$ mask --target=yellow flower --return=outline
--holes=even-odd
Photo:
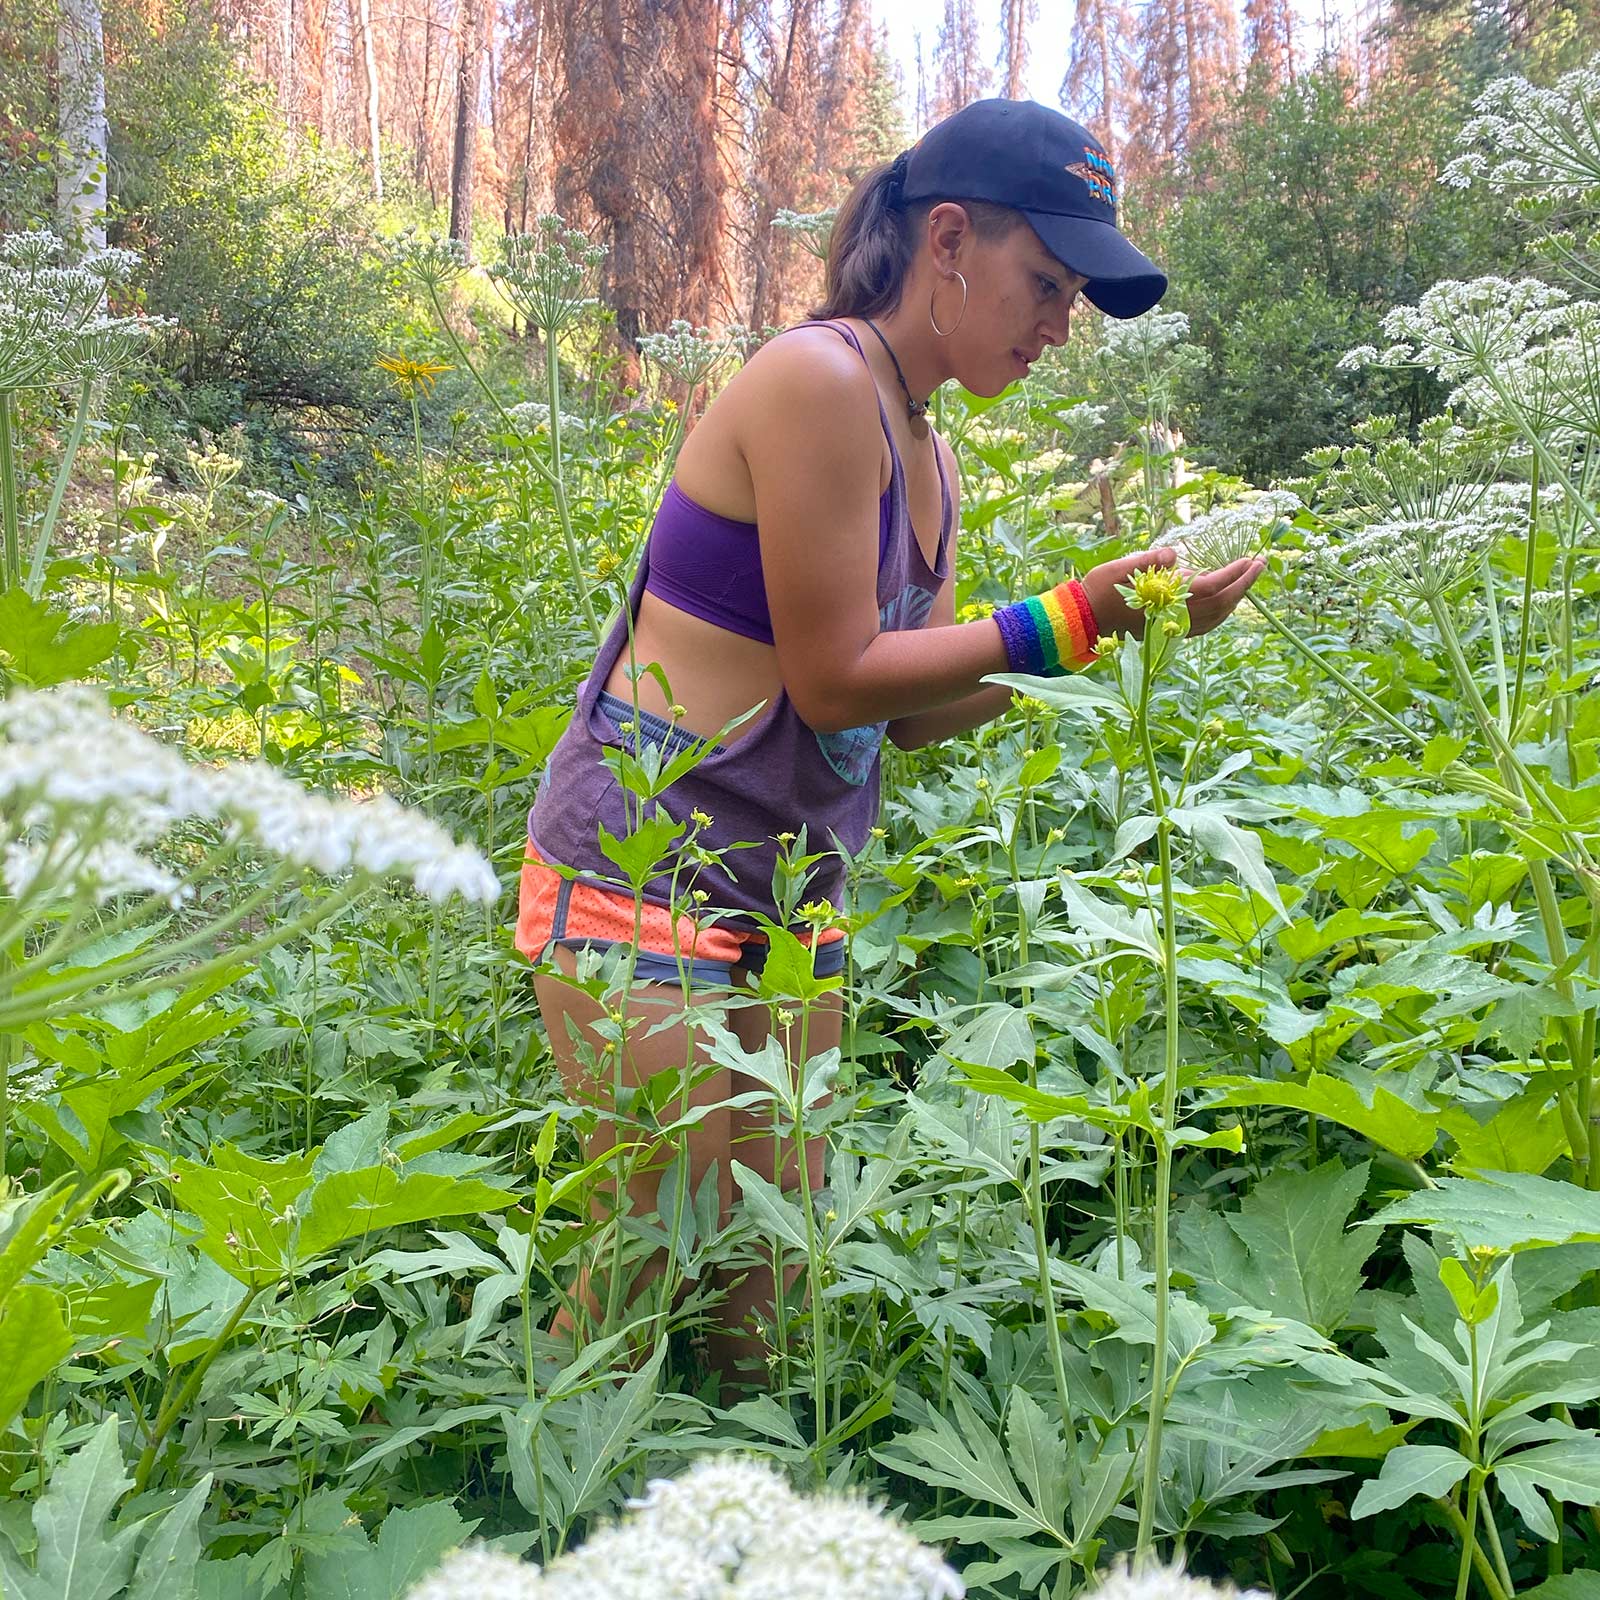
[[[615,575],[623,565],[622,557],[611,551],[605,549],[597,557],[593,576],[597,582],[606,582]]]
[[[438,375],[453,369],[447,364],[425,359],[420,360],[402,355],[380,357],[377,362],[378,366],[392,375],[401,391],[411,397],[431,393]]]
[[[674,703],[669,708],[670,714],[674,721],[681,721],[687,714],[686,708],[678,703]]]
[[[879,826],[875,826],[870,829],[870,836],[876,840],[882,840],[888,838],[887,829]]]
[[[1132,574],[1130,586],[1133,593],[1133,605],[1147,612],[1159,612],[1180,603],[1184,596],[1185,584],[1183,574],[1175,568],[1149,567],[1139,569]]]
[[[777,841],[783,845],[788,845],[794,843],[797,837],[796,833],[790,831],[781,832],[775,836]]]
[[[713,817],[702,809],[696,808],[691,812],[691,819],[694,824],[701,829],[710,828],[713,824]]]
[[[1108,658],[1116,655],[1121,649],[1123,642],[1122,635],[1112,634],[1098,634],[1094,647],[1094,652],[1097,657]]]
[[[809,924],[815,929],[820,930],[832,924],[836,915],[836,908],[827,900],[819,899],[806,903],[800,907],[797,914],[800,920]]]

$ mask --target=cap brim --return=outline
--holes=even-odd
[[[1063,264],[1088,280],[1083,293],[1097,308],[1114,317],[1125,320],[1143,315],[1158,303],[1168,288],[1167,276],[1110,223],[1077,216],[1028,211],[1024,213],[1046,247]]]

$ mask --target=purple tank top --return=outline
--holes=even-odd
[[[721,865],[699,869],[694,885],[709,892],[707,909],[731,913],[730,921],[748,920],[748,913],[775,914],[771,890],[781,834],[807,826],[809,849],[860,852],[878,815],[880,749],[887,723],[818,734],[803,722],[782,689],[743,734],[670,787],[658,801],[673,818],[684,821],[697,809],[713,819],[699,836],[708,848],[725,850]],[[598,848],[599,827],[619,837],[626,831],[625,793],[600,758],[601,747],[621,745],[621,737],[597,703],[605,681],[628,645],[629,618],[619,615],[597,656],[570,723],[553,750],[529,817],[529,837],[540,856],[601,880],[616,877],[616,868]],[[903,467],[880,396],[878,412],[891,453],[891,481],[884,497],[887,534],[881,537],[876,591],[882,632],[923,627],[947,574],[954,505],[940,459],[941,519],[935,566],[930,569],[911,525]],[[832,854],[815,865],[810,894],[840,904],[845,874],[844,860]],[[634,618],[650,578],[653,531],[629,590],[628,607]],[[666,874],[646,887],[648,900],[670,904],[671,879]],[[866,360],[859,341],[848,325],[814,324],[833,328]],[[755,526],[734,523],[755,545]]]

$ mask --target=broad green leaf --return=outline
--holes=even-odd
[[[969,1065],[1004,1070],[1018,1063],[1033,1061],[1036,1047],[1030,1019],[1025,1011],[1006,1003],[991,1003],[980,1008],[977,1013],[956,1030],[944,1044],[942,1053],[947,1059]]]
[[[314,1158],[293,1153],[273,1162],[253,1157],[226,1143],[213,1146],[208,1164],[179,1159],[168,1181],[181,1208],[196,1217],[204,1227],[197,1246],[240,1282],[262,1287],[281,1278],[286,1267],[285,1249],[293,1223],[285,1211],[310,1182]]]
[[[1009,1454],[1017,1475],[1045,1520],[1059,1526],[1066,1510],[1068,1448],[1057,1425],[1051,1422],[1042,1409],[1023,1388],[1012,1389],[1006,1421],[1006,1437]]]
[[[1259,836],[1235,825],[1216,806],[1175,807],[1169,814],[1171,821],[1212,857],[1232,867],[1245,885],[1260,895],[1288,922],[1288,915],[1275,880],[1265,861],[1262,843]]]
[[[1524,1589],[1519,1592],[1518,1600],[1600,1600],[1600,1571],[1586,1569],[1572,1572],[1547,1581],[1531,1589]]]
[[[22,1408],[35,1385],[52,1372],[72,1351],[74,1340],[62,1317],[62,1298],[51,1288],[36,1284],[23,1284],[11,1291],[0,1308],[0,1428],[6,1427]]]
[[[1467,1249],[1486,1248],[1505,1253],[1549,1245],[1600,1241],[1600,1195],[1565,1182],[1523,1173],[1482,1172],[1475,1178],[1440,1178],[1436,1188],[1420,1191],[1395,1202],[1362,1225],[1383,1226],[1413,1224],[1444,1230],[1460,1241]]]
[[[1303,964],[1338,946],[1375,935],[1385,938],[1398,938],[1426,926],[1416,916],[1395,912],[1378,912],[1345,907],[1320,923],[1309,917],[1299,918],[1289,926],[1278,930],[1276,936],[1280,945],[1293,961]]]
[[[804,1214],[772,1182],[735,1160],[728,1163],[752,1216],[761,1227],[802,1251],[807,1250],[807,1234]]]
[[[1600,1435],[1591,1430],[1573,1430],[1568,1436],[1502,1457],[1494,1468],[1494,1480],[1524,1515],[1533,1531],[1550,1540],[1557,1538],[1557,1529],[1537,1491],[1552,1493],[1558,1500],[1583,1507],[1600,1504]]]
[[[1346,1222],[1364,1191],[1368,1169],[1365,1163],[1345,1171],[1335,1159],[1307,1173],[1272,1173],[1244,1198],[1239,1211],[1224,1218],[1196,1207],[1180,1220],[1179,1233],[1191,1250],[1187,1265],[1195,1272],[1219,1274],[1208,1283],[1202,1275],[1195,1290],[1213,1310],[1224,1313],[1241,1304],[1331,1333],[1341,1326],[1362,1283],[1362,1266],[1377,1244],[1372,1236],[1346,1231]],[[1232,1241],[1216,1237],[1219,1225],[1232,1235]]]
[[[31,596],[21,586],[0,590],[0,665],[12,676],[33,687],[45,688],[83,677],[112,654],[120,636],[120,627],[114,622],[74,625],[66,614]]]
[[[1446,1106],[1440,1113],[1440,1125],[1457,1142],[1452,1164],[1458,1171],[1484,1170],[1540,1174],[1569,1149],[1560,1113],[1547,1087],[1536,1083],[1503,1104],[1481,1125],[1462,1105]]]
[[[307,1592],[323,1600],[394,1600],[405,1595],[470,1535],[478,1522],[463,1520],[450,1501],[441,1501],[389,1511],[370,1548],[309,1557],[306,1562]]]
[[[386,1228],[451,1216],[502,1210],[516,1203],[517,1194],[476,1179],[462,1179],[434,1173],[412,1172],[403,1176],[387,1165],[333,1173],[316,1184],[295,1242],[296,1260],[303,1262],[347,1242]]]
[[[1163,961],[1162,946],[1153,915],[1146,910],[1131,911],[1124,907],[1099,898],[1070,876],[1061,881],[1061,893],[1070,921],[1090,939],[1140,953],[1159,966]]]
[[[196,1574],[202,1550],[198,1522],[205,1509],[213,1479],[206,1473],[179,1503],[161,1515],[153,1532],[141,1548],[133,1582],[127,1593],[127,1600],[195,1600],[197,1592]]]
[[[1351,1508],[1352,1518],[1360,1518],[1397,1507],[1418,1496],[1434,1498],[1444,1495],[1467,1474],[1473,1464],[1458,1451],[1444,1446],[1421,1445],[1400,1445],[1385,1457],[1378,1477],[1363,1484]]]
[[[116,1505],[133,1480],[125,1475],[118,1435],[118,1418],[109,1415],[86,1443],[56,1469],[44,1493],[32,1509],[38,1545],[33,1567],[25,1567],[7,1546],[0,1545],[6,1600],[110,1600],[121,1593],[133,1569],[134,1546],[142,1532],[139,1523],[115,1530],[107,1526]]]
[[[1305,1080],[1270,1081],[1235,1077],[1219,1077],[1203,1080],[1201,1087],[1221,1093],[1211,1104],[1231,1106],[1253,1105],[1291,1108],[1329,1118],[1409,1160],[1416,1160],[1433,1148],[1438,1120],[1433,1114],[1420,1111],[1379,1085],[1373,1085],[1371,1104],[1366,1103],[1356,1085],[1328,1074],[1310,1073]]]

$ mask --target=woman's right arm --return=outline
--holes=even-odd
[[[859,357],[835,335],[821,329],[813,336],[793,334],[763,350],[749,365],[738,439],[752,478],[764,576],[781,676],[799,716],[818,732],[830,732],[924,712],[973,694],[987,674],[1008,670],[998,626],[990,620],[881,633],[877,602],[878,512],[882,436],[875,386]]]

